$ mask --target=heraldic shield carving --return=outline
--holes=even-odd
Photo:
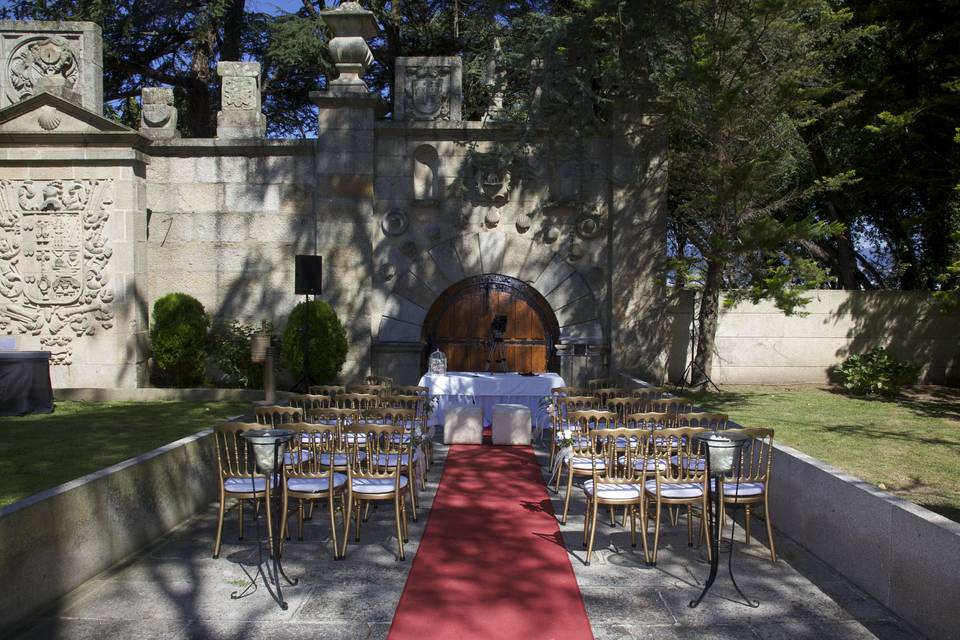
[[[112,253],[104,234],[104,227],[109,218],[109,206],[112,202],[112,180],[71,180],[41,180],[0,181],[0,331],[9,334],[29,334],[41,336],[40,342],[51,351],[53,364],[71,364],[71,338],[94,334],[98,326],[107,329],[112,328],[113,314],[111,307],[113,296],[105,269]]]
[[[411,103],[409,111],[413,114],[416,119],[424,119],[428,120],[437,119],[444,120],[449,119],[448,97],[449,67],[431,66],[422,67],[408,67],[408,71],[411,75],[411,85],[409,93]]]

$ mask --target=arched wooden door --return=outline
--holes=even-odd
[[[451,286],[441,294],[431,307],[424,322],[422,338],[425,345],[423,360],[424,368],[429,353],[438,347],[447,355],[449,371],[486,371],[491,324],[497,315],[505,315],[507,319],[504,343],[508,371],[532,372],[557,371],[558,363],[554,351],[559,335],[559,327],[555,315],[543,296],[529,285],[512,277],[495,274],[488,274],[469,278]]]

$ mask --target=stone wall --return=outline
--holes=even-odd
[[[663,265],[665,232],[663,130],[648,114],[623,112],[607,137],[559,146],[546,135],[538,151],[504,164],[497,161],[518,132],[490,117],[481,122],[461,120],[462,66],[458,58],[398,58],[395,120],[378,119],[379,99],[364,86],[361,72],[370,61],[355,44],[377,32],[370,13],[349,4],[323,13],[335,36],[329,45],[337,54],[338,76],[310,97],[318,106],[317,140],[265,140],[257,63],[220,62],[223,104],[216,139],[181,139],[176,131],[177,114],[170,89],[145,88],[142,127],[136,132],[100,117],[87,105],[88,81],[71,84],[77,91],[54,95],[47,90],[0,110],[0,134],[11,144],[0,158],[0,176],[9,190],[3,207],[10,216],[22,187],[10,180],[111,179],[114,190],[102,239],[113,249],[101,282],[78,266],[76,275],[87,297],[106,288],[84,307],[91,318],[71,325],[72,361],[55,360],[54,387],[103,387],[144,385],[146,319],[156,299],[175,290],[196,296],[216,320],[273,321],[281,330],[294,304],[294,257],[299,254],[323,255],[323,299],[332,304],[348,331],[350,349],[342,377],[349,381],[374,371],[410,384],[420,377],[424,318],[442,292],[462,279],[481,274],[502,274],[527,282],[545,298],[559,322],[564,371],[572,383],[607,373],[609,367],[641,362],[653,373],[663,366],[659,339],[663,305],[655,284]],[[59,348],[67,321],[65,299],[48,299],[26,306],[0,277],[5,332],[20,336],[19,348]],[[1,275],[23,275],[24,256],[4,257]],[[99,47],[98,33],[82,23],[85,51]],[[73,59],[83,62],[79,79],[97,66],[78,51]],[[63,24],[30,23],[34,31],[65,29]],[[111,156],[97,150],[109,141],[119,144]],[[9,236],[26,237],[31,230],[10,227]],[[24,25],[18,23],[7,30],[20,34]]]
[[[720,313],[712,376],[717,383],[744,384],[821,383],[829,381],[831,370],[849,355],[863,353],[876,346],[886,346],[894,356],[922,367],[920,382],[931,384],[960,384],[960,349],[956,337],[960,319],[960,310],[944,312],[928,291],[826,291],[810,292],[811,302],[803,308],[803,315],[786,316],[769,303],[739,305]],[[678,381],[690,357],[690,333],[694,310],[693,292],[685,292],[670,306],[671,332],[667,350],[669,380]]]

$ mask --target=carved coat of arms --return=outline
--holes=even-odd
[[[12,93],[8,96],[13,103],[45,90],[62,93],[73,94],[79,78],[79,67],[76,54],[64,39],[53,36],[25,40],[14,49],[7,62],[7,72],[9,76]]]
[[[406,92],[408,102],[407,109],[413,114],[415,119],[428,120],[445,120],[450,118],[449,111],[449,68],[440,66],[425,66],[421,67],[408,67],[409,86]]]
[[[110,304],[114,300],[105,269],[112,253],[104,234],[104,227],[109,217],[108,205],[112,203],[112,180],[75,180],[0,181],[0,331],[10,334],[25,333],[42,336],[40,341],[53,352],[52,363],[69,364],[71,360],[70,344],[73,336],[92,335],[98,326],[108,330],[112,325],[113,315]]]
[[[222,97],[224,109],[248,110],[257,108],[257,87],[256,78],[250,77],[240,77],[228,76],[223,78],[223,86]]]

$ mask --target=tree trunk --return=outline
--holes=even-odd
[[[719,264],[713,260],[709,260],[704,285],[702,292],[698,320],[698,330],[694,363],[691,373],[691,387],[695,388],[705,385],[710,374],[718,322],[721,276]]]
[[[242,52],[242,40],[245,0],[232,0],[224,16],[222,45],[220,51],[220,61],[240,61]]]

